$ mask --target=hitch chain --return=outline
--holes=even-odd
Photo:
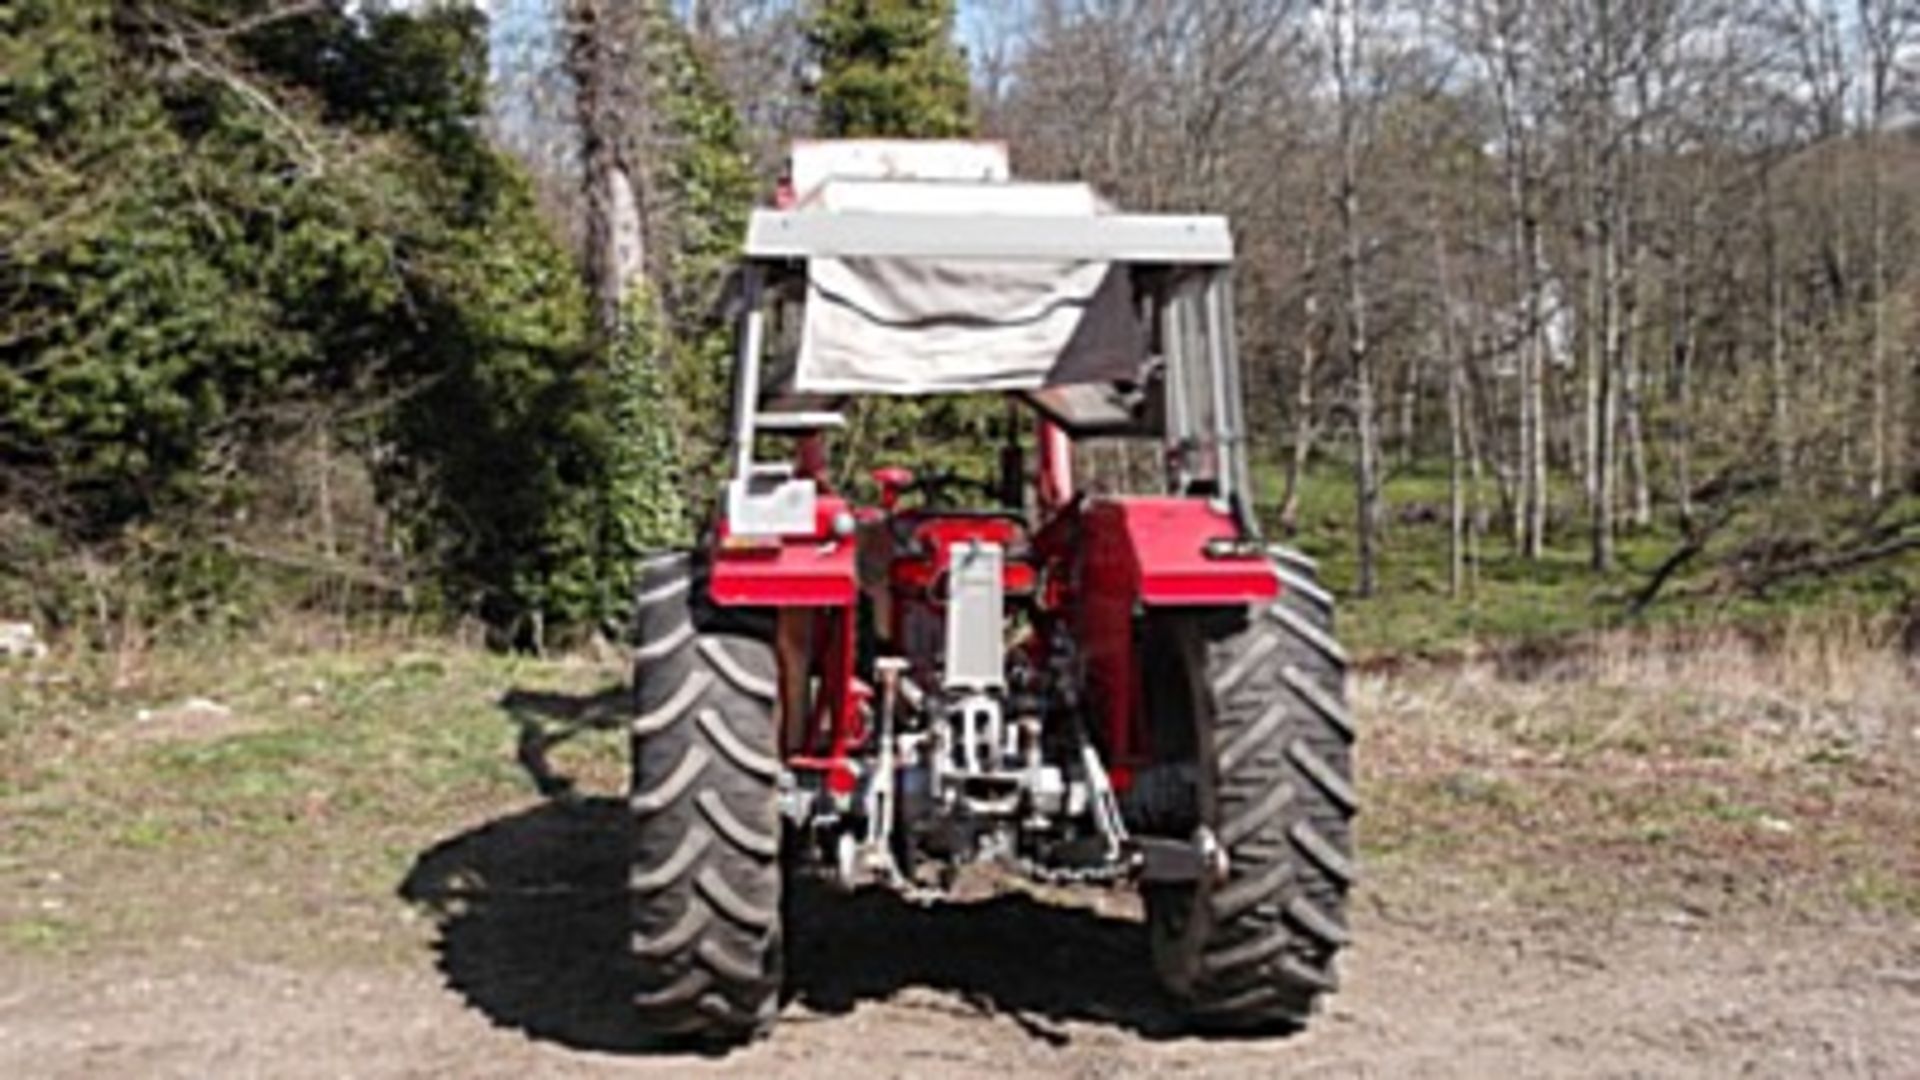
[[[1186,882],[1206,880],[1221,884],[1228,880],[1231,861],[1211,830],[1202,827],[1190,841],[1177,841],[1156,837],[1143,837],[1131,841],[1121,855],[1103,864],[1078,866],[1051,866],[1026,858],[1017,859],[1015,866],[1021,873],[1043,884],[1110,884],[1121,881],[1135,881],[1144,884]]]
[[[1108,885],[1125,880],[1131,876],[1132,870],[1129,860],[1120,860],[1100,865],[1074,866],[1050,866],[1025,857],[1015,861],[1015,869],[1023,876],[1043,885]]]

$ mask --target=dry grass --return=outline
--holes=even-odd
[[[1363,835],[1385,897],[1424,895],[1439,880],[1467,902],[1597,909],[1649,908],[1688,915],[1761,907],[1811,912],[1838,904],[1906,916],[1920,915],[1920,805],[1909,795],[1920,778],[1920,669],[1867,623],[1807,623],[1764,643],[1742,635],[1641,635],[1603,639],[1579,654],[1536,663],[1486,661],[1361,678],[1355,690],[1368,735],[1362,766],[1372,806]]]

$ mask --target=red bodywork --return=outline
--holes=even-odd
[[[814,534],[804,537],[762,538],[736,538],[722,520],[717,530],[718,550],[712,566],[711,587],[713,601],[724,606],[785,607],[842,607],[852,605],[858,592],[853,538],[833,536],[833,523],[837,515],[848,512],[848,503],[839,497],[823,496],[818,500]]]
[[[1136,667],[1135,616],[1147,607],[1240,606],[1270,601],[1278,597],[1278,580],[1266,560],[1255,557],[1213,558],[1206,553],[1209,540],[1232,540],[1241,535],[1233,517],[1198,498],[1140,497],[1097,500],[1084,509],[1073,541],[1079,550],[1078,574],[1065,611],[1084,658],[1088,693],[1101,721],[1109,769],[1118,788],[1128,787],[1134,770],[1151,762],[1153,752],[1141,698],[1142,681]]]
[[[853,790],[847,762],[851,752],[866,736],[860,713],[869,689],[859,682],[855,668],[858,588],[855,538],[835,535],[834,524],[850,509],[845,499],[825,494],[818,499],[813,534],[799,537],[735,537],[723,519],[716,530],[718,544],[710,579],[711,598],[719,605],[772,608],[780,613],[782,715],[805,720],[786,723],[782,743],[793,765],[826,770],[831,791],[844,795]],[[808,681],[787,670],[791,659],[819,677],[819,693],[805,703]]]
[[[1220,558],[1206,554],[1209,540],[1238,541],[1241,530],[1229,514],[1200,499],[1169,497],[1128,497],[1095,501],[1084,511],[1081,531],[1086,582],[1090,591],[1124,593],[1149,606],[1196,606],[1240,604],[1271,600],[1278,596],[1278,581],[1268,563],[1260,557]]]
[[[1030,557],[1026,525],[1004,516],[936,515],[913,521],[910,529],[911,545],[907,551],[897,552],[888,573],[893,589],[905,599],[937,597],[952,548],[975,541],[999,545],[1007,554],[1003,578],[1008,596],[1024,596],[1032,593],[1036,576]]]
[[[1237,541],[1242,533],[1232,516],[1201,498],[1157,497],[1074,499],[1069,478],[1048,475],[1060,466],[1060,455],[1043,453],[1041,487],[1045,525],[1035,532],[1011,516],[994,513],[862,509],[858,515],[889,530],[886,587],[891,595],[887,635],[896,646],[909,641],[908,619],[942,610],[941,582],[952,546],[976,540],[1001,545],[1006,551],[1005,589],[1010,602],[1032,602],[1040,632],[1029,637],[1037,667],[1044,664],[1050,627],[1064,621],[1077,645],[1113,781],[1122,790],[1154,754],[1143,710],[1135,633],[1138,614],[1151,607],[1238,606],[1270,602],[1279,595],[1279,582],[1266,560],[1256,555],[1209,555],[1209,541]],[[786,748],[792,767],[825,771],[830,789],[843,795],[854,789],[852,755],[868,737],[862,715],[870,689],[857,678],[855,662],[860,586],[855,539],[833,536],[833,521],[850,510],[844,498],[822,496],[814,535],[773,540],[734,538],[722,523],[711,581],[712,599],[719,604],[781,609],[782,663],[804,664],[807,678],[781,678],[790,716],[804,711],[805,723],[787,725]],[[793,707],[806,701],[810,682],[818,688],[803,711]]]

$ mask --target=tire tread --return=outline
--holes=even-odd
[[[1148,901],[1154,924],[1176,928],[1155,934],[1156,958],[1170,989],[1185,1001],[1195,1022],[1233,1031],[1304,1025],[1320,997],[1336,988],[1335,957],[1351,938],[1345,921],[1346,897],[1354,881],[1350,826],[1359,804],[1350,778],[1354,725],[1345,703],[1347,655],[1334,637],[1331,596],[1313,580],[1310,562],[1276,555],[1282,594],[1277,602],[1245,610],[1171,614],[1189,664],[1199,666],[1186,681],[1206,700],[1194,702],[1193,723],[1207,727],[1198,741],[1203,789],[1202,814],[1228,853],[1229,879],[1189,891],[1150,891]]]
[[[655,1036],[732,1044],[765,1035],[777,1017],[781,959],[777,728],[773,712],[774,664],[772,647],[751,614],[717,608],[707,601],[704,575],[691,557],[672,554],[643,561],[638,589],[632,739],[631,955],[636,986],[631,999],[641,1028]]]

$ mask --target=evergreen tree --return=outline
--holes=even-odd
[[[661,253],[659,277],[645,301],[659,306],[649,345],[663,362],[668,406],[655,405],[679,436],[669,444],[677,451],[675,504],[686,514],[700,514],[702,497],[714,489],[728,431],[728,386],[733,356],[732,324],[723,316],[719,299],[737,260],[758,186],[736,109],[713,76],[708,59],[665,3],[649,8],[648,57],[656,126],[664,136],[653,185],[665,211],[654,244]]]
[[[808,26],[808,37],[822,74],[818,92],[820,134],[826,137],[937,138],[967,137],[974,133],[967,60],[955,40],[955,9],[952,0],[819,0]],[[998,394],[967,397],[945,395],[926,398],[870,398],[854,402],[849,433],[840,454],[845,481],[862,480],[867,462],[902,459],[933,468],[958,469],[979,479],[992,475],[993,446],[1006,409]]]
[[[808,35],[822,73],[818,93],[822,134],[831,137],[963,137],[973,133],[968,64],[955,39],[955,7],[952,0],[819,0],[808,25]]]

